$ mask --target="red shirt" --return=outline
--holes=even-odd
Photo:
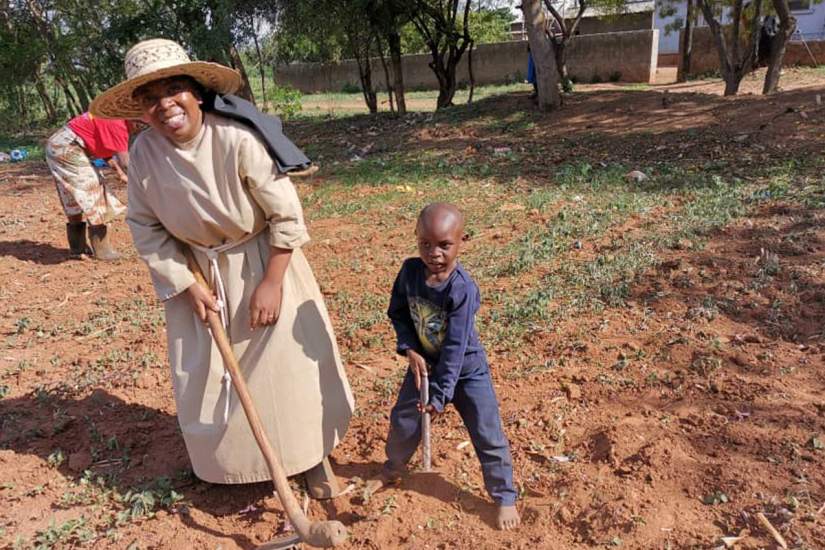
[[[83,113],[68,122],[68,127],[83,140],[87,152],[92,156],[107,159],[118,153],[127,151],[129,138],[126,121],[117,119],[105,119],[94,117],[88,113]]]

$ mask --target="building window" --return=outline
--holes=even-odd
[[[794,12],[805,11],[810,11],[811,7],[811,0],[789,0],[789,4],[790,11]]]

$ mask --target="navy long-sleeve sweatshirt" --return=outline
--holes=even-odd
[[[458,264],[447,280],[434,287],[426,285],[426,266],[420,258],[410,258],[405,261],[394,283],[388,312],[397,336],[397,352],[404,356],[409,348],[421,354],[432,368],[430,383],[430,403],[440,412],[452,400],[457,382],[463,373],[487,368],[487,359],[475,327],[475,315],[480,305],[480,292],[473,278]]]

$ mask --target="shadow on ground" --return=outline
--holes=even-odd
[[[54,247],[50,244],[25,239],[14,241],[0,241],[0,256],[9,256],[17,258],[18,260],[32,262],[44,265],[53,265],[73,260],[69,252],[68,248],[64,249]]]

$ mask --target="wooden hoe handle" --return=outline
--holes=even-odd
[[[424,409],[422,413],[421,423],[422,433],[422,468],[424,472],[428,472],[432,471],[431,453],[431,415],[426,409],[429,403],[429,377],[427,372],[421,374],[420,385],[420,399]]]
[[[263,426],[246,384],[218,313],[207,308],[207,321],[214,340],[219,350],[256,441],[266,461],[276,491],[290,521],[303,542],[311,546],[324,548],[336,546],[344,542],[347,537],[346,527],[337,521],[310,522],[300,506],[288,483],[286,474],[265,433]],[[185,252],[189,267],[197,283],[211,292],[210,287],[191,251],[187,248]]]

